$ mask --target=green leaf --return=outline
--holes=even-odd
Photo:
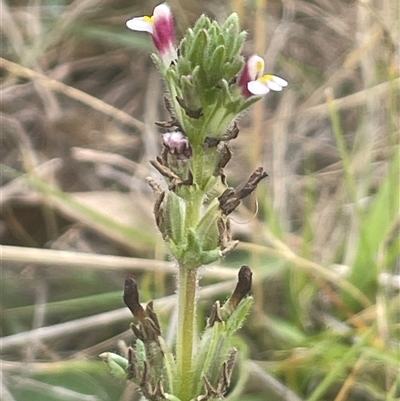
[[[194,35],[201,31],[200,30],[204,29],[208,29],[210,27],[211,21],[205,14],[202,14],[198,19],[196,22],[194,27],[193,28]]]
[[[166,231],[172,241],[179,246],[181,244],[185,244],[184,232],[186,212],[186,204],[183,199],[170,190],[167,195],[167,199],[165,209],[165,223]]]
[[[227,56],[228,60],[234,59],[240,55],[244,42],[247,36],[247,34],[244,30],[237,35],[233,36],[229,35],[225,35],[225,37],[228,36],[227,40],[226,38]]]
[[[228,80],[232,80],[236,78],[236,77],[243,68],[244,66],[244,61],[242,57],[240,56],[235,59],[230,61],[230,62],[225,64],[223,68],[224,70],[225,78]]]
[[[193,30],[189,28],[186,33],[185,37],[181,41],[179,49],[181,58],[186,58],[188,57],[191,50],[190,50],[195,37]]]
[[[400,190],[399,186],[400,180],[400,172],[398,167],[400,162],[400,153],[398,148],[397,152],[391,163],[390,169],[378,192],[368,210],[362,213],[362,218],[356,254],[348,280],[373,300],[374,299],[378,286],[378,254],[386,246],[385,243],[387,236],[391,230],[394,221],[399,218]],[[355,301],[347,294],[343,297],[350,307],[354,308],[356,305]]]
[[[254,302],[253,297],[249,296],[242,300],[232,314],[228,319],[226,323],[227,329],[233,334],[242,327],[251,308]]]
[[[236,57],[238,56],[242,58],[241,54],[242,52],[243,46],[246,40],[247,36],[247,32],[243,31],[237,36],[237,38],[232,53],[232,57]]]
[[[216,36],[214,40],[215,42],[215,46],[217,47],[221,45],[226,45],[225,37],[221,31],[219,31]]]
[[[164,70],[165,72],[166,68],[163,62],[160,57],[156,53],[152,53],[150,56],[153,62],[161,73],[164,75]]]
[[[216,42],[219,34],[221,33],[220,29],[216,21],[213,21],[213,22],[210,27],[207,31],[210,43],[210,46],[214,48],[217,46]]]
[[[123,380],[126,378],[126,370],[129,364],[128,360],[125,358],[117,354],[110,352],[106,352],[99,355],[102,359],[108,366],[112,375],[117,378]]]
[[[219,209],[219,204],[216,198],[212,205],[209,206],[206,212],[201,219],[197,225],[196,230],[198,237],[202,239],[202,249],[205,250],[215,249],[218,248],[219,240],[219,234],[217,224],[217,222],[221,215]]]
[[[181,57],[178,59],[177,68],[177,73],[181,76],[185,76],[190,75],[192,74],[192,70],[190,61],[188,59]]]
[[[222,96],[224,100],[224,104],[225,108],[227,108],[226,105],[234,101],[230,90],[229,83],[224,79],[223,78],[219,84],[223,93]],[[236,110],[228,110],[230,111],[234,111],[236,114]]]
[[[224,74],[223,67],[226,57],[226,53],[225,46],[221,45],[215,49],[215,50],[213,54],[211,55],[209,64],[205,66],[206,70],[217,76],[223,76]]]
[[[224,323],[215,323],[213,327],[206,328],[202,336],[201,340],[200,345],[196,354],[195,359],[194,377],[196,378],[196,382],[194,384],[194,388],[197,388],[196,393],[199,394],[204,385],[203,381],[198,379],[208,375],[209,370],[212,365],[214,360],[217,353],[217,348],[220,344],[219,340],[223,337],[225,338],[224,332]],[[222,360],[221,366],[223,362]]]
[[[238,34],[240,30],[240,23],[239,19],[238,14],[234,12],[229,15],[225,21],[221,28],[222,31],[229,31],[229,32]]]
[[[262,98],[261,96],[252,96],[244,101],[241,106],[237,109],[237,112],[240,113],[246,110],[247,109]]]
[[[214,248],[216,249],[203,251],[201,253],[201,257],[199,265],[205,265],[210,264],[217,261],[221,258],[221,252],[219,247]]]
[[[209,37],[207,31],[201,30],[197,35],[191,47],[190,52],[188,58],[190,61],[193,68],[198,65],[204,65],[207,63],[209,47]]]
[[[145,345],[143,341],[139,339],[137,339],[135,343],[135,347],[136,355],[137,356],[140,368],[143,369],[144,367],[144,363],[146,359],[146,350]]]
[[[177,374],[177,367],[176,362],[174,356],[162,337],[159,337],[160,346],[163,352],[164,357],[164,361],[165,371],[168,383],[168,388],[165,389],[171,393],[175,392],[176,383],[178,375]]]

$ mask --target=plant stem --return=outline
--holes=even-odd
[[[183,401],[189,401],[192,397],[192,380],[193,370],[192,366],[193,358],[193,346],[195,330],[196,304],[197,269],[191,269],[186,266],[179,266],[179,273],[178,308],[178,324],[177,339],[176,354],[178,371],[179,389],[178,397]]]

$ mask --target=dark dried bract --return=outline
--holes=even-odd
[[[207,323],[207,327],[213,327],[214,324],[218,322],[224,321],[235,311],[239,304],[246,296],[250,292],[252,284],[252,272],[248,265],[243,265],[240,269],[238,275],[238,281],[234,290],[231,295],[223,306],[221,308],[219,301],[216,301],[213,306]]]
[[[157,316],[153,308],[153,303],[149,302],[144,309],[140,304],[137,284],[135,280],[132,276],[128,276],[125,281],[124,294],[124,301],[133,314],[138,321],[137,325],[133,324],[131,326],[134,336],[133,347],[129,347],[128,352],[128,358],[129,364],[127,370],[127,378],[135,383],[141,390],[146,399],[153,401],[157,401],[165,399],[163,384],[165,367],[164,366],[164,355],[160,345],[161,330]]]
[[[224,307],[228,306],[232,311],[236,309],[242,299],[250,292],[252,284],[252,272],[248,265],[243,265],[239,271],[238,276],[238,281],[236,286],[232,294],[224,306]]]
[[[266,172],[264,172],[262,167],[259,167],[249,178],[243,188],[239,190],[235,190],[232,188],[227,188],[219,198],[220,208],[225,215],[229,215],[231,213],[239,206],[241,199],[245,198],[250,194],[256,189],[259,182],[264,178],[268,176]]]
[[[203,146],[205,150],[210,148],[215,147],[221,142],[227,142],[233,139],[236,139],[239,133],[239,128],[236,122],[235,122],[231,128],[223,135],[218,137],[213,137],[207,136],[205,139]]]

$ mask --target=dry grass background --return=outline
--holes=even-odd
[[[234,217],[235,236],[243,242],[222,264],[203,271],[199,321],[202,325],[213,300],[227,297],[240,264],[247,263],[254,269],[256,305],[238,339],[238,346],[250,359],[237,375],[237,385],[230,396],[232,400],[391,401],[400,399],[399,350],[399,106],[399,4],[394,0],[313,0],[193,1],[171,0],[179,35],[203,12],[219,20],[236,10],[250,36],[245,47],[246,56],[256,52],[266,59],[267,70],[290,81],[284,92],[270,95],[242,117],[228,179],[231,186],[240,185],[254,166],[263,165],[271,177]],[[107,350],[124,350],[120,340],[129,341],[129,313],[122,305],[122,283],[127,272],[138,276],[143,301],[154,299],[167,333],[174,320],[174,266],[168,259],[152,219],[152,194],[145,181],[148,174],[158,178],[148,162],[160,149],[159,133],[152,122],[165,118],[162,83],[148,55],[152,48],[150,37],[125,30],[125,20],[135,15],[150,14],[157,2],[94,0],[1,1],[1,157],[2,329],[1,394],[4,401],[88,400],[138,400],[134,389],[110,378],[96,355]]]

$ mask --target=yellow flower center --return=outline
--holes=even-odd
[[[264,62],[262,60],[258,60],[256,64],[256,68],[258,73],[262,73],[264,69]]]
[[[273,81],[274,77],[273,75],[267,74],[259,78],[260,81],[265,84],[265,83]]]
[[[154,22],[154,16],[145,16],[143,17],[144,21],[145,21],[153,24]]]

